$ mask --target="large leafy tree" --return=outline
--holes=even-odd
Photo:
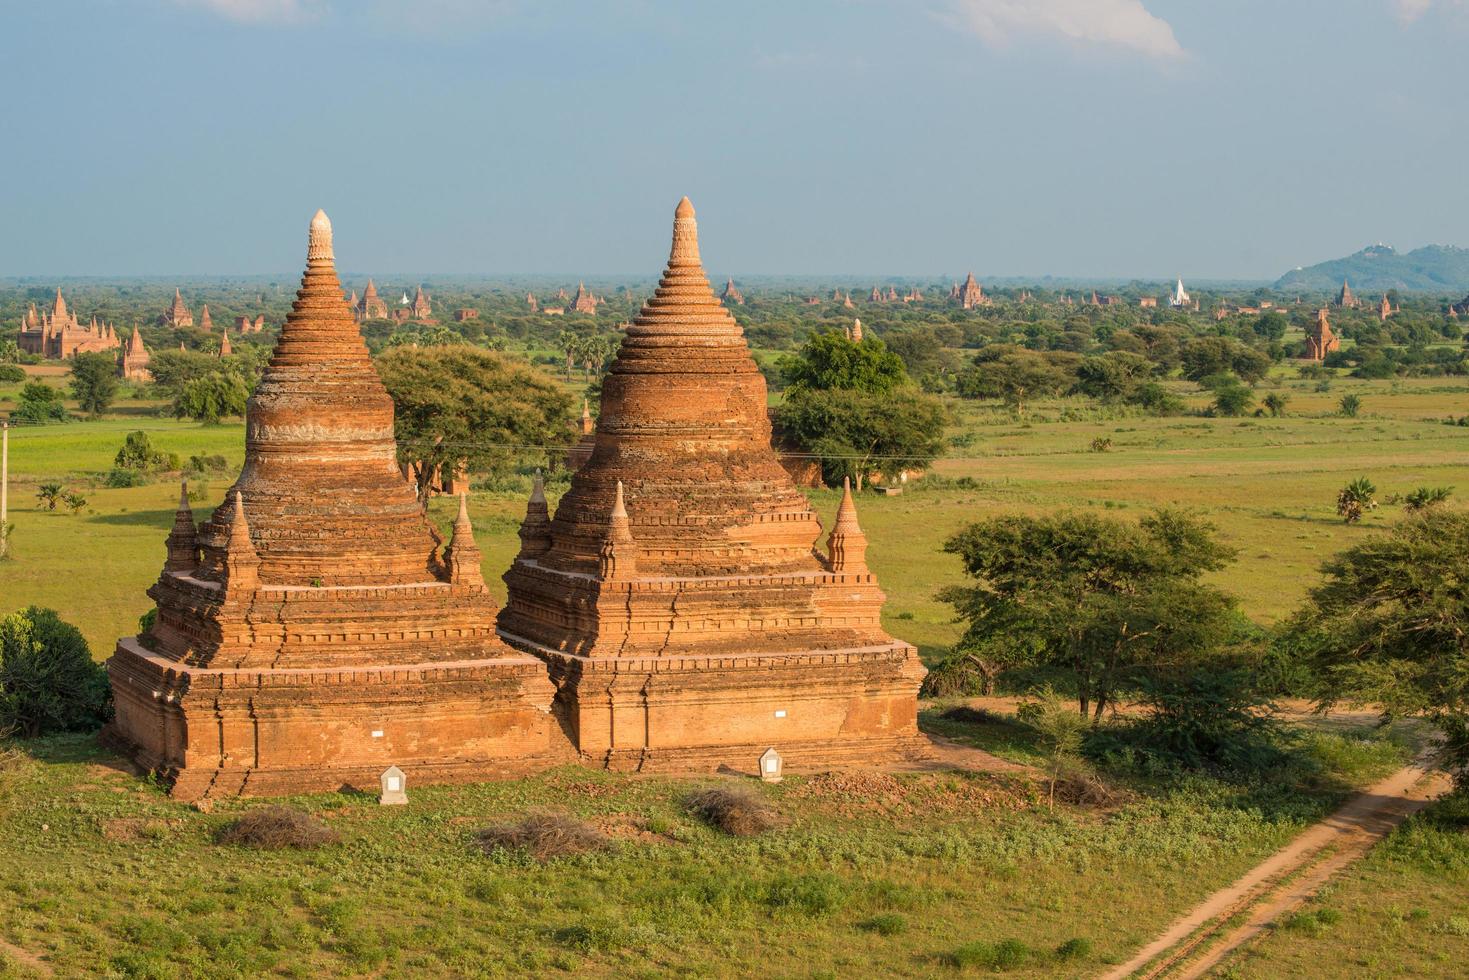
[[[813,335],[795,356],[784,358],[781,363],[781,369],[788,386],[822,390],[841,389],[883,394],[908,384],[909,380],[903,359],[888,349],[880,339],[871,336],[856,343],[835,330]]]
[[[244,416],[250,392],[241,376],[236,372],[228,370],[216,370],[185,382],[173,401],[172,410],[175,417],[199,420],[209,425],[217,424],[226,416]]]
[[[876,472],[893,479],[902,471],[926,468],[943,450],[942,431],[948,417],[940,401],[906,386],[881,396],[854,389],[821,390],[808,388],[793,388],[776,413],[776,422],[784,436],[806,451],[821,457],[824,479],[831,484],[849,477],[860,490],[867,475]]]
[[[70,389],[81,410],[95,416],[105,412],[115,399],[119,385],[117,377],[117,362],[111,355],[104,353],[78,353],[72,357]]]
[[[1135,523],[1075,511],[1040,517],[1014,515],[987,519],[963,529],[946,543],[944,550],[959,555],[974,584],[947,588],[940,594],[969,624],[956,650],[971,654],[994,669],[1023,665],[1047,666],[1073,675],[1080,713],[1098,720],[1122,690],[1219,650],[1234,633],[1236,600],[1200,579],[1231,561],[1235,552],[1215,539],[1211,524],[1177,511],[1160,510]]]
[[[1325,579],[1287,629],[1296,647],[1309,653],[1323,688],[1318,701],[1323,709],[1339,704],[1379,706],[1389,717],[1423,716],[1442,731],[1442,759],[1461,785],[1469,784],[1469,576],[1469,513],[1435,507],[1416,513],[1390,529],[1337,555],[1323,565]]]
[[[105,670],[95,662],[81,633],[48,609],[33,607],[0,617],[0,735],[14,731],[23,736],[31,737],[47,733],[93,727],[106,720],[110,696]]]
[[[477,470],[501,471],[523,457],[544,458],[544,452],[530,447],[561,447],[571,440],[572,397],[552,379],[514,357],[465,345],[449,345],[421,348],[401,346],[386,350],[376,358],[376,367],[394,401],[400,459],[420,473],[451,472],[460,465]]]
[[[973,365],[960,376],[958,386],[960,395],[975,398],[999,398],[1023,416],[1027,402],[1035,398],[1062,394],[1076,386],[1080,357],[1070,352],[1040,352],[1005,344],[997,344],[984,348],[976,355]]]
[[[1231,372],[1244,381],[1252,383],[1261,379],[1268,373],[1272,363],[1268,354],[1243,344],[1231,337],[1212,335],[1192,338],[1183,348],[1181,355],[1184,376],[1196,382],[1222,373]]]

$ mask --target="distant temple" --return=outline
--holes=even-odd
[[[124,380],[147,382],[153,380],[149,366],[150,356],[145,347],[138,327],[135,324],[124,349],[119,365],[119,374]]]
[[[724,303],[734,305],[743,305],[745,301],[743,294],[735,285],[732,278],[727,280],[721,298]]]
[[[1333,305],[1343,308],[1354,308],[1359,305],[1351,290],[1348,281],[1345,279]]]
[[[1187,309],[1193,304],[1189,294],[1185,289],[1180,277],[1177,281],[1175,289],[1169,299],[1169,306],[1174,309]]]
[[[422,321],[431,319],[432,311],[430,301],[420,283],[417,287],[410,309],[413,319]]]
[[[160,315],[158,321],[159,325],[178,328],[184,328],[193,327],[195,322],[192,314],[182,299],[179,289],[176,287],[174,298],[168,309]]]
[[[989,304],[989,300],[985,295],[982,288],[971,272],[967,277],[963,285],[958,291],[957,297],[962,309],[968,310]]]
[[[199,325],[201,330],[212,332],[212,320],[207,303],[201,306]]]
[[[1388,295],[1384,294],[1378,309],[1380,321],[1385,322],[1394,312]]]
[[[537,312],[539,309],[539,304],[533,293],[528,292],[526,295],[526,300],[528,308],[530,312]]]
[[[454,311],[454,318],[456,322],[464,322],[478,319],[480,314],[478,309],[474,308],[461,308]]]
[[[573,312],[587,314],[595,314],[597,307],[601,301],[585,288],[584,283],[579,283],[575,296],[568,308]]]
[[[1305,357],[1319,362],[1323,360],[1327,354],[1340,349],[1340,341],[1331,328],[1327,309],[1323,307],[1318,312],[1317,321],[1306,329]]]
[[[77,317],[70,311],[58,287],[50,313],[38,313],[33,303],[22,319],[17,343],[22,351],[51,359],[62,359],[71,357],[78,353],[102,352],[121,348],[121,343],[112,325],[99,323],[94,316],[89,325],[82,325]]]
[[[379,295],[374,282],[370,277],[360,300],[356,304],[354,310],[358,320],[387,319],[389,315],[386,302]]]
[[[222,358],[229,356],[233,353],[232,346],[227,330],[225,330],[222,335],[218,356]]]
[[[1139,307],[1143,309],[1155,309],[1158,305],[1158,301],[1156,297],[1152,296],[1147,296],[1139,298]]]

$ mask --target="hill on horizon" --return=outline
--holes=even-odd
[[[1378,244],[1363,249],[1352,255],[1293,270],[1280,277],[1273,286],[1277,290],[1291,292],[1335,292],[1346,279],[1355,293],[1380,293],[1389,290],[1462,294],[1469,290],[1469,249],[1453,246],[1429,245],[1401,254],[1390,246]]]

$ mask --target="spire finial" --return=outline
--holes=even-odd
[[[540,470],[539,469],[534,473],[533,483],[530,501],[534,503],[546,504],[546,500],[544,492],[544,481]]]
[[[610,516],[615,520],[620,519],[626,522],[628,515],[625,507],[624,492],[622,481],[618,480],[616,484],[616,494],[613,508]]]
[[[165,570],[180,573],[192,573],[198,567],[198,555],[197,532],[188,498],[187,480],[181,480],[179,505],[176,511],[174,525],[166,540],[166,555]]]
[[[697,225],[694,209],[688,198],[683,197],[676,209],[672,245],[669,262],[670,266],[701,265],[697,236]]]
[[[843,496],[837,512],[836,519],[828,539],[828,566],[831,571],[859,574],[865,574],[868,570],[865,562],[866,538],[858,522],[855,504],[852,496],[850,478],[844,478]]]
[[[459,497],[459,511],[453,526],[450,544],[445,555],[451,584],[483,587],[483,576],[481,568],[481,553],[474,540],[472,526],[467,511],[467,493],[460,492]]]
[[[188,490],[187,479],[183,479],[181,482],[179,508],[180,511],[191,510],[188,495]]]
[[[308,261],[323,261],[330,262],[334,261],[332,234],[332,225],[324,210],[318,209],[310,223],[308,242]]]
[[[605,581],[624,580],[637,576],[637,548],[631,533],[630,524],[625,505],[623,485],[619,479],[616,485],[616,494],[607,529],[599,554],[599,577]]]
[[[528,502],[526,516],[518,533],[522,543],[520,557],[525,558],[535,557],[548,551],[552,545],[550,533],[549,511],[544,492],[544,483],[539,469],[534,476],[531,494]]]

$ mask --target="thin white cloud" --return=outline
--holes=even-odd
[[[255,24],[274,23],[298,23],[312,20],[324,13],[327,7],[327,0],[173,0],[179,5],[207,10],[232,21]]]
[[[1141,0],[947,0],[948,20],[972,32],[987,44],[1000,46],[1020,38],[1037,36],[1060,38],[1075,44],[1108,47],[1167,61],[1182,59],[1186,54],[1169,23],[1148,11]]]
[[[1400,21],[1406,25],[1413,24],[1435,9],[1445,12],[1469,13],[1469,0],[1392,0],[1392,4]]]

